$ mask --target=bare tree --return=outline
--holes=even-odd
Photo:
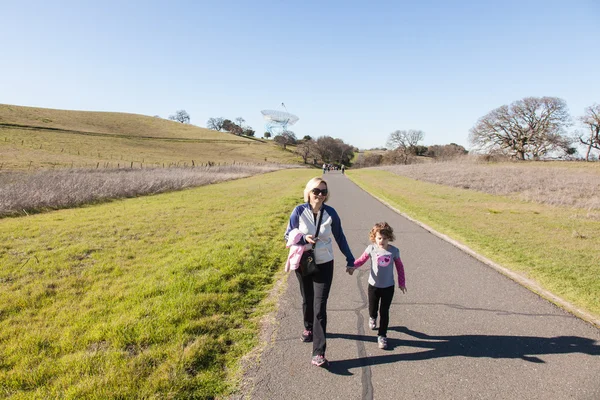
[[[420,130],[396,130],[390,134],[387,143],[388,148],[397,152],[400,156],[404,164],[408,164],[409,159],[411,155],[416,155],[416,150],[419,142],[424,139],[424,132]]]
[[[235,118],[235,120],[238,126],[242,128],[243,128],[244,121],[245,123],[246,121],[242,117],[239,117]]]
[[[317,145],[315,141],[311,139],[307,140],[304,140],[296,146],[296,153],[298,153],[302,158],[305,164],[307,164],[307,160],[310,158],[314,157],[315,150]]]
[[[325,163],[333,163],[349,165],[350,161],[354,156],[354,147],[345,143],[340,139],[333,138],[329,136],[321,136],[316,141],[316,145],[314,149],[314,156]]]
[[[281,133],[281,134],[274,137],[274,141],[283,147],[283,149],[286,149],[287,145],[294,144],[295,144],[297,140],[295,135],[293,131],[286,130]]]
[[[569,151],[570,141],[565,135],[564,128],[569,125],[570,119],[565,100],[553,97],[528,97],[521,100],[516,101],[509,105],[504,105],[492,111],[480,119],[470,131],[470,142],[476,147],[489,153],[500,151],[522,160],[529,156],[536,159],[554,150]]]
[[[592,148],[600,150],[600,104],[595,104],[585,109],[585,114],[579,118],[580,122],[589,129],[589,135],[585,139],[583,134],[579,135],[579,142],[587,146],[585,158],[588,162],[590,154]]]
[[[432,145],[427,147],[427,151],[425,152],[425,156],[435,158],[441,160],[446,160],[451,159],[462,156],[467,154],[468,152],[464,147],[455,143],[451,143],[446,145]]]
[[[225,120],[221,117],[217,117],[219,118],[211,118],[207,121],[207,125],[208,129],[217,130],[215,131],[220,131],[223,129],[223,125]]]
[[[335,149],[337,145],[335,139],[329,136],[323,136],[318,138],[317,139],[316,144],[317,142],[316,153],[319,159],[325,163],[330,163],[334,161],[334,157]]]
[[[336,145],[333,150],[333,160],[339,164],[349,165],[350,161],[354,156],[354,147],[350,145],[345,143],[342,139],[335,139],[335,143]]]
[[[174,115],[170,115],[168,118],[171,120],[186,124],[190,124],[190,117],[188,113],[184,110],[178,110]]]

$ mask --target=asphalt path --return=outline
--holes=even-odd
[[[265,325],[262,345],[257,357],[247,367],[242,392],[231,398],[258,399],[580,399],[600,400],[600,330],[564,311],[392,210],[358,187],[338,171],[324,174],[331,192],[329,204],[337,210],[353,254],[358,258],[369,243],[367,234],[375,222],[386,221],[393,227],[406,271],[407,294],[396,289],[391,308],[387,350],[378,349],[376,332],[368,329],[367,292],[369,262],[351,276],[345,273],[345,258],[335,245],[335,274],[328,304],[327,369],[310,365],[312,343],[301,343],[300,336],[302,331],[301,298],[296,277],[290,274],[281,284],[277,310]]]

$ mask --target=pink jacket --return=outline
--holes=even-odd
[[[299,240],[303,237],[303,233],[298,229],[293,229],[288,236],[288,240],[285,246],[290,249],[287,260],[285,266],[285,272],[298,269],[300,265],[300,261],[305,248],[305,246],[297,244]]]

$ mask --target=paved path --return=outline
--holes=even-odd
[[[344,258],[335,245],[336,270],[328,307],[328,370],[310,366],[312,345],[300,342],[302,328],[301,299],[295,277],[289,276],[279,300],[279,308],[270,327],[268,340],[259,361],[248,372],[244,398],[259,399],[542,399],[600,399],[600,330],[572,316],[389,209],[336,171],[325,175],[332,193],[330,203],[338,212],[352,251],[357,258],[368,244],[368,233],[374,222],[387,221],[394,228],[406,271],[408,294],[396,291],[391,309],[388,350],[378,350],[375,331],[369,331],[366,293],[368,273],[367,264],[351,277],[345,273]]]

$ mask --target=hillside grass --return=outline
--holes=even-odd
[[[538,282],[546,289],[600,318],[600,225],[594,215],[583,209],[554,206],[521,200],[507,196],[496,195],[417,180],[379,169],[348,170],[347,175],[360,186],[409,216],[466,245],[478,253],[506,267]]]
[[[172,139],[195,139],[216,140],[247,141],[243,138],[232,134],[219,132],[189,124],[183,124],[163,118],[128,113],[66,110],[0,104],[0,124],[15,125],[63,130],[84,133],[93,133],[107,135],[133,137],[148,137]]]
[[[204,165],[209,162],[218,164],[247,163],[281,163],[298,165],[302,162],[300,157],[289,151],[284,150],[271,141],[238,136],[154,117],[133,114],[60,110],[4,105],[0,104],[0,170],[29,170],[59,168],[91,168],[158,167]]]
[[[12,399],[37,398],[209,398],[230,393],[239,378],[238,360],[258,342],[258,319],[271,306],[262,302],[271,287],[277,271],[281,271],[286,255],[282,237],[290,211],[299,201],[305,183],[315,172],[308,170],[286,170],[210,186],[13,219],[4,219],[0,224],[0,397]]]

